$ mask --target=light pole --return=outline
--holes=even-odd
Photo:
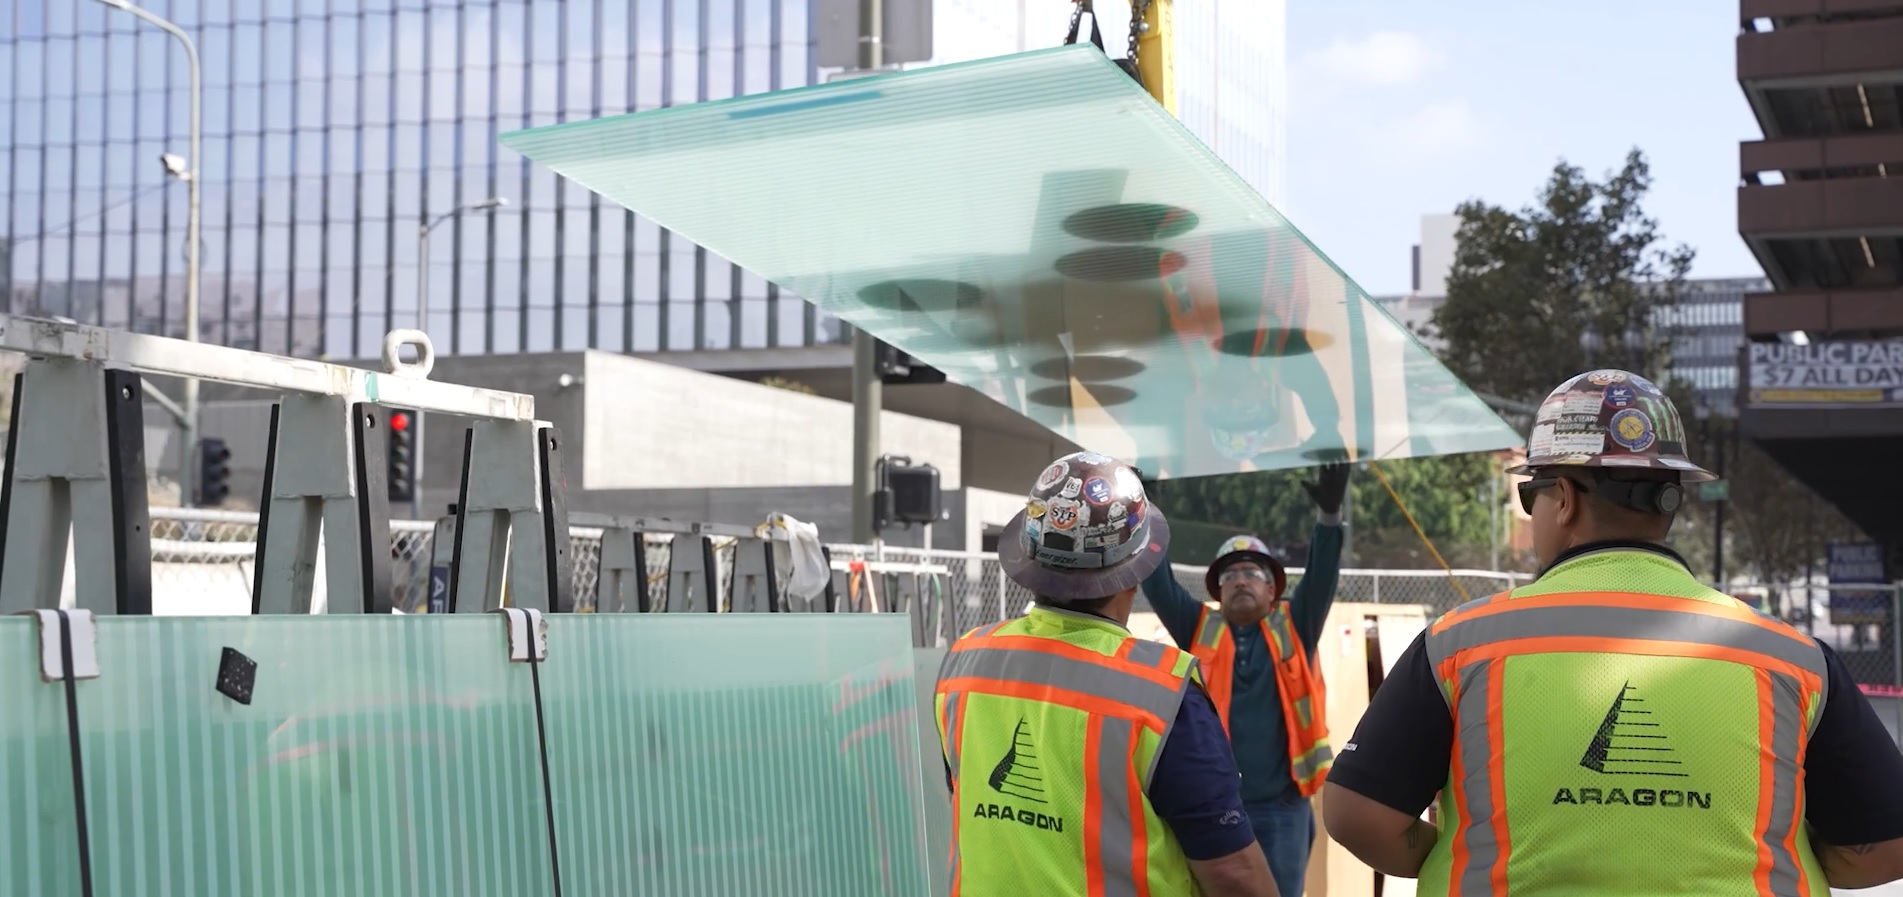
[[[462,206],[441,214],[419,226],[417,307],[415,329],[427,333],[427,311],[430,233],[436,226],[468,212],[497,210],[507,205],[509,201],[503,197],[491,197],[479,202]],[[411,519],[423,520],[423,490],[425,463],[424,443],[425,439],[424,415],[419,411],[413,414],[414,431],[413,442],[414,450],[413,467],[415,480],[411,497]]]
[[[186,341],[199,342],[200,286],[200,172],[202,129],[202,78],[199,56],[195,44],[180,27],[125,0],[98,0],[104,4],[129,13],[165,31],[182,44],[188,57],[190,77],[188,160],[167,153],[161,158],[170,174],[186,182],[188,187],[187,254],[187,275],[185,317]],[[180,507],[188,507],[196,504],[194,457],[199,438],[199,382],[188,377],[183,384],[184,443],[181,447],[179,473]]]

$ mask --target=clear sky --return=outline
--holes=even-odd
[[[1492,0],[1422,3],[1417,0],[1291,0],[1289,10],[1288,216],[1371,294],[1404,293],[1410,286],[1410,257],[1422,214],[1449,213],[1463,200],[1475,198],[1516,209],[1530,202],[1562,156],[1596,177],[1619,165],[1634,145],[1648,154],[1655,182],[1646,206],[1668,241],[1696,248],[1695,277],[1761,276],[1761,270],[1736,232],[1737,143],[1762,136],[1735,79],[1736,0],[1609,0],[1588,4]]]

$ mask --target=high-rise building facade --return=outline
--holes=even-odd
[[[808,344],[836,337],[837,328],[795,297],[498,146],[496,136],[510,130],[808,84],[815,79],[808,0],[489,0],[148,0],[144,7],[181,25],[198,44],[204,76],[202,339],[241,346],[344,357],[373,355],[388,329],[414,325],[419,289],[428,289],[428,327],[441,351],[469,353],[595,348],[630,351]],[[180,45],[160,30],[101,3],[29,0],[0,9],[0,208],[4,208],[9,309],[170,334],[182,334],[186,189],[160,165],[161,153],[187,154],[189,71]],[[441,219],[428,239],[428,279],[419,278],[420,226]],[[452,214],[496,196],[508,205]]]
[[[1888,546],[1891,577],[1903,576],[1903,478],[1888,473],[1903,450],[1903,330],[1903,8],[1891,3],[1845,3],[1834,0],[1741,0],[1736,75],[1765,137],[1741,145],[1737,224],[1765,271],[1771,286],[1744,299],[1743,324],[1750,343],[1740,429],[1824,499],[1831,501],[1874,540]]]
[[[385,331],[418,323],[418,294],[427,291],[425,324],[442,353],[499,353],[593,348],[631,352],[804,346],[838,341],[839,323],[770,283],[498,146],[496,135],[518,129],[804,85],[819,80],[810,0],[146,0],[143,7],[180,25],[197,44],[203,67],[201,338],[233,346],[344,358],[374,356]],[[186,187],[160,156],[188,156],[189,70],[180,44],[162,31],[95,0],[27,0],[0,7],[0,290],[10,311],[182,336],[185,298]],[[1190,128],[1271,201],[1281,200],[1284,70],[1282,0],[1218,7],[1214,0],[1178,0],[1181,115]],[[966,60],[1060,43],[1071,7],[1046,0],[938,0],[935,16],[937,61]],[[1127,8],[1102,2],[1112,55],[1121,55]]]

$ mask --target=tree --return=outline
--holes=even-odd
[[[1660,330],[1653,310],[1680,301],[1694,252],[1686,246],[1664,248],[1656,222],[1641,209],[1652,178],[1643,155],[1635,148],[1620,169],[1595,182],[1564,160],[1556,165],[1536,204],[1515,212],[1473,200],[1461,205],[1455,262],[1448,278],[1446,303],[1435,313],[1431,328],[1443,341],[1442,362],[1477,391],[1535,406],[1558,384],[1596,366],[1620,367],[1646,375],[1665,389],[1685,417],[1695,416],[1691,389],[1669,376],[1671,332]],[[1854,527],[1762,451],[1731,435],[1729,421],[1717,417],[1695,425],[1694,460],[1713,465],[1709,446],[1730,445],[1727,551],[1733,569],[1749,569],[1773,585],[1791,581],[1822,557],[1829,541],[1856,537]],[[1710,504],[1693,501],[1681,514],[1672,541],[1701,576],[1709,576],[1715,536]]]
[[[1644,155],[1634,148],[1620,170],[1599,181],[1589,180],[1579,167],[1559,162],[1535,204],[1516,212],[1474,200],[1461,204],[1455,261],[1447,279],[1447,298],[1429,327],[1445,343],[1440,358],[1459,377],[1479,391],[1522,402],[1537,403],[1555,386],[1578,373],[1600,365],[1635,368],[1641,373],[1664,372],[1669,361],[1669,336],[1654,327],[1653,308],[1678,302],[1695,252],[1686,246],[1662,249],[1656,221],[1644,214],[1641,204],[1652,182]]]
[[[1220,541],[1246,531],[1262,538],[1289,562],[1298,565],[1317,512],[1300,484],[1314,475],[1309,470],[1284,470],[1173,479],[1150,485],[1151,496],[1172,520],[1172,560],[1182,563],[1208,563]],[[1488,548],[1487,479],[1494,460],[1485,453],[1382,461],[1382,471],[1443,556],[1458,566],[1484,564]],[[1357,471],[1349,489],[1357,566],[1429,568],[1437,565],[1394,501],[1371,471]]]

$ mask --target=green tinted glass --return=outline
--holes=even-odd
[[[550,659],[542,669],[565,890],[569,895],[744,895],[927,894],[926,853],[919,771],[918,711],[908,618],[902,615],[601,615],[552,618]]]
[[[1391,457],[1498,449],[1519,444],[1519,437],[1255,192],[1092,46],[1082,45],[512,133],[502,143],[792,291],[1086,447],[1134,461],[1155,475],[1178,476],[1301,466],[1340,456]]]
[[[93,865],[99,893],[149,897],[397,895],[542,895],[551,888],[530,668],[505,662],[501,619],[338,616],[235,618],[101,618],[98,625],[101,678],[79,682]],[[224,648],[233,648],[257,662],[252,704],[241,704],[215,689]],[[77,889],[42,887],[16,893],[75,894]]]
[[[0,656],[5,658],[4,674],[0,676],[0,708],[4,708],[4,725],[0,727],[0,797],[7,811],[0,823],[0,892],[9,895],[60,895],[81,893],[64,683],[43,681],[38,673],[38,626],[31,616],[0,617]]]

